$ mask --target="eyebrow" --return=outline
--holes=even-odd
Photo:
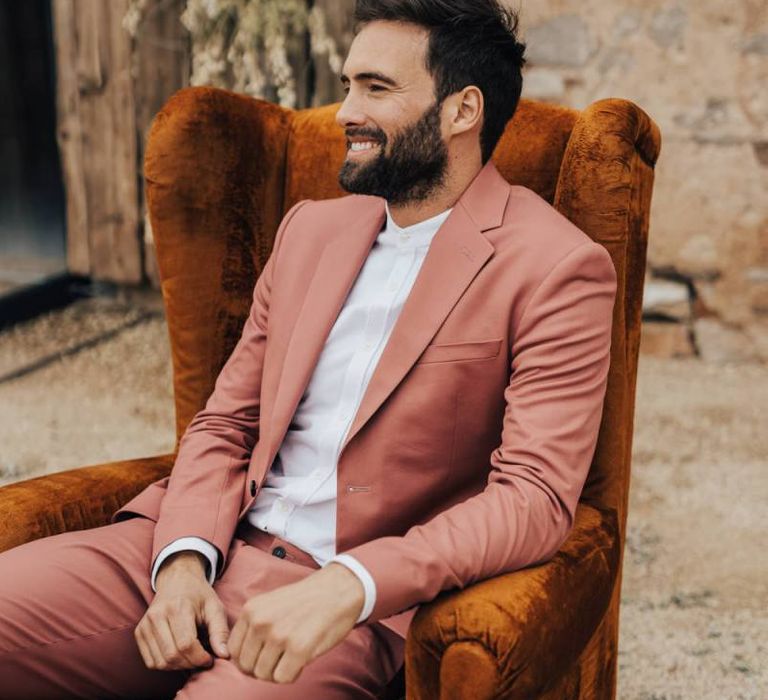
[[[395,87],[399,84],[395,80],[384,74],[374,71],[369,71],[367,72],[359,72],[354,77],[355,80],[377,80],[391,86]],[[349,83],[349,77],[342,73],[340,76],[340,81],[344,84]]]

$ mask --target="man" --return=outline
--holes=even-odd
[[[0,555],[1,675],[5,697],[126,697],[177,692],[177,697],[374,698],[402,664],[407,627],[419,605],[446,590],[549,559],[567,537],[596,444],[608,369],[616,275],[609,254],[529,189],[506,184],[489,158],[519,100],[524,46],[515,39],[516,16],[490,0],[358,0],[356,34],[341,76],[347,95],[336,117],[349,146],[338,180],[351,196],[295,204],[281,222],[269,261],[256,283],[249,319],[206,404],[186,429],[171,477],[152,485],[119,511],[107,527],[38,540]]]

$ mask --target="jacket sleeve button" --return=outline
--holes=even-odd
[[[250,494],[252,497],[256,495],[257,489],[257,485],[255,480],[251,480],[250,483]]]

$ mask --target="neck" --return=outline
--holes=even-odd
[[[399,227],[403,228],[413,225],[437,215],[449,208],[453,207],[463,193],[482,168],[481,162],[478,156],[476,163],[471,163],[467,166],[451,173],[446,179],[446,183],[442,188],[423,200],[395,205],[389,204],[389,208],[392,219]]]

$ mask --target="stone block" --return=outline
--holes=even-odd
[[[648,32],[653,41],[661,47],[666,49],[675,46],[682,48],[685,30],[688,23],[687,13],[680,5],[675,5],[658,9],[654,14],[651,20]]]
[[[562,74],[551,69],[545,68],[531,67],[525,71],[523,82],[523,97],[531,99],[535,99],[547,101],[562,100],[565,93],[565,82]]]
[[[734,362],[761,362],[760,352],[756,342],[745,330],[734,325],[726,325],[713,316],[693,320],[693,329],[700,356],[704,361],[720,364]]]
[[[644,316],[651,315],[661,316],[683,322],[688,321],[691,316],[691,303],[688,288],[685,284],[667,280],[647,280],[644,286],[642,309]]]
[[[686,324],[673,322],[649,321],[643,320],[642,324],[639,350],[640,354],[658,357],[669,358],[694,357],[695,353],[691,342],[689,329]]]
[[[557,16],[531,27],[525,32],[526,56],[532,65],[576,67],[585,65],[597,49],[596,43],[585,20],[579,14],[566,14]]]

